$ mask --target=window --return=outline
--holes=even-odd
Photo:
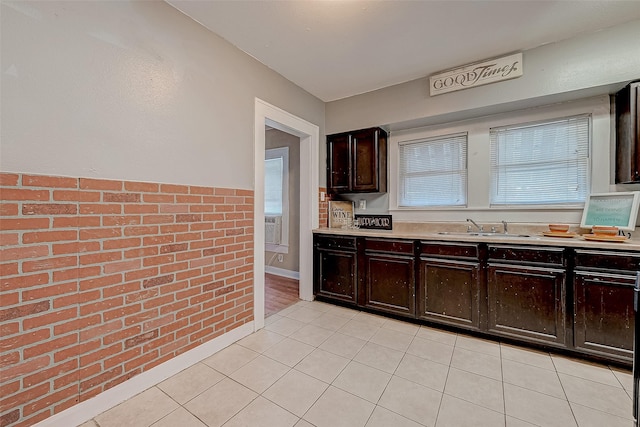
[[[265,227],[265,236],[270,236],[270,242],[267,242],[266,249],[270,251],[285,252],[288,245],[289,187],[288,168],[289,170],[288,147],[269,149],[265,151],[265,193],[265,204],[264,208],[266,220]],[[278,231],[279,236],[273,236],[274,229]]]
[[[398,205],[404,207],[461,206],[466,206],[467,186],[467,133],[442,136],[415,141],[411,141],[399,143],[399,186]]]
[[[589,187],[588,179],[589,163],[590,115],[583,115],[531,124],[523,124],[494,128],[490,129],[491,169],[491,205],[575,205],[584,203]]]

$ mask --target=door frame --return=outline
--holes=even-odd
[[[255,97],[254,148],[254,309],[254,331],[264,327],[265,301],[264,276],[265,272],[264,201],[264,172],[265,126],[269,126],[300,138],[300,225],[299,266],[300,270],[299,289],[300,300],[313,301],[313,281],[312,230],[319,226],[319,202],[318,198],[319,172],[319,127],[260,99]]]

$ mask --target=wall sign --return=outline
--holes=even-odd
[[[355,219],[358,220],[359,228],[367,229],[392,230],[392,215],[355,215]]]
[[[433,96],[445,93],[469,88],[519,77],[523,75],[523,70],[522,53],[517,53],[512,55],[471,64],[435,74],[429,77],[430,87],[430,95]]]
[[[640,198],[640,192],[616,192],[618,193],[590,194],[585,205],[581,222],[581,228],[589,228],[595,225],[601,225],[616,226],[621,229],[633,231],[635,228]]]
[[[329,214],[329,228],[337,228],[348,227],[349,225],[353,226],[353,202],[345,201],[329,201],[328,206]]]

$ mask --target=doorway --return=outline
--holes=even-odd
[[[264,328],[265,308],[265,244],[264,179],[265,125],[300,138],[300,173],[299,267],[299,298],[308,301],[313,300],[313,289],[312,230],[318,227],[319,137],[319,127],[276,107],[256,98],[255,103],[254,144],[254,330]]]

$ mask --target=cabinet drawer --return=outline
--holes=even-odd
[[[365,238],[365,250],[368,251],[384,252],[398,254],[414,255],[414,241],[400,240],[379,239],[371,238]]]
[[[323,236],[316,236],[316,247],[324,249],[337,249],[356,250],[356,238],[354,237]]]
[[[488,245],[488,258],[490,263],[510,263],[537,264],[565,266],[565,252],[564,248],[552,248],[546,247],[524,246],[496,245]]]
[[[420,244],[420,256],[451,258],[469,258],[477,260],[480,254],[479,244],[456,243],[430,242],[422,241]]]
[[[634,272],[640,270],[640,253],[622,252],[600,251],[583,250],[577,249],[575,256],[575,261],[576,269],[591,270],[604,270],[625,271]]]

